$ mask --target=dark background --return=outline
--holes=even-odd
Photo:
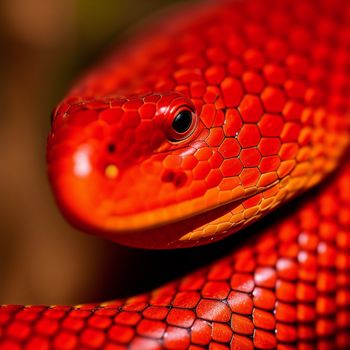
[[[2,0],[0,4],[0,101],[1,105],[0,136],[0,303],[45,304],[80,303],[133,293],[150,287],[177,274],[173,268],[175,260],[184,270],[188,261],[193,261],[199,253],[183,253],[180,260],[171,253],[153,253],[124,248],[98,238],[82,234],[72,228],[64,221],[55,205],[46,177],[45,153],[46,139],[49,129],[50,112],[63,96],[74,78],[92,62],[106,46],[120,37],[122,32],[155,11],[175,1],[153,0],[142,1],[133,0]]]

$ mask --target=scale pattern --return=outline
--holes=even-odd
[[[349,141],[349,81],[350,11],[346,1],[262,1],[249,0],[241,2],[205,3],[176,11],[173,15],[128,41],[105,61],[81,80],[55,112],[48,148],[49,175],[59,204],[66,216],[74,225],[129,245],[152,248],[172,248],[197,245],[220,239],[250,223],[300,192],[318,183],[325,175],[336,167]],[[194,132],[181,142],[170,142],[172,109],[187,104],[199,122]],[[85,175],[86,168],[76,168],[77,158],[89,160],[89,174]]]
[[[49,176],[61,210],[74,225],[128,245],[156,248],[169,248],[199,245],[223,238],[255,220],[293,197],[317,184],[338,167],[343,167],[329,184],[310,194],[307,202],[296,202],[287,216],[274,223],[265,232],[250,232],[252,237],[235,247],[229,256],[150,293],[108,303],[77,306],[0,306],[0,349],[163,349],[324,349],[345,348],[350,340],[350,195],[349,191],[350,167],[347,163],[350,117],[350,6],[346,0],[265,0],[242,1],[218,1],[191,5],[178,9],[130,40],[80,80],[54,112],[53,125],[48,144]],[[187,105],[197,120],[194,132],[181,142],[169,142],[169,138],[177,137],[168,126],[174,116],[172,110]]]
[[[222,350],[227,349],[244,350],[253,349],[345,349],[350,340],[350,165],[321,192],[314,193],[304,205],[295,205],[290,215],[262,233],[253,232],[250,240],[237,247],[226,257],[179,280],[166,285],[152,292],[127,299],[114,301],[103,304],[85,305],[79,307],[7,306],[0,307],[0,347],[5,350],[86,349],[120,350],[125,349],[141,350],[162,349]]]

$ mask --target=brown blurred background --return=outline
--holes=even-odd
[[[0,5],[0,75],[1,107],[0,130],[0,277],[0,303],[43,304],[78,303],[118,296],[148,288],[148,279],[159,280],[172,278],[172,274],[155,268],[166,258],[170,261],[176,259],[170,254],[145,252],[120,247],[98,238],[85,235],[71,228],[61,216],[56,207],[46,179],[45,158],[45,148],[50,112],[66,91],[74,77],[99,55],[100,50],[120,36],[121,32],[149,14],[173,1],[155,0],[102,0],[98,2],[91,0],[1,0]],[[187,260],[193,260],[193,255],[189,256],[185,254],[183,261],[184,269]],[[140,262],[148,261],[145,269],[139,269]]]

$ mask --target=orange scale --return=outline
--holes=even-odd
[[[254,345],[252,340],[249,338],[245,336],[239,335],[234,334],[230,346],[230,350],[252,350],[254,349]]]
[[[197,164],[197,166],[192,170],[193,178],[194,180],[198,180],[205,179],[208,175],[211,169],[211,167],[209,163],[205,161],[202,161]]]
[[[134,128],[138,126],[140,124],[141,120],[139,115],[137,111],[125,111],[121,119],[121,122],[124,128]]]
[[[282,84],[286,81],[286,76],[285,72],[283,68],[276,64],[266,64],[263,69],[263,73],[265,78],[268,83],[274,85]]]
[[[132,326],[137,324],[140,320],[141,319],[141,315],[136,312],[133,312],[123,311],[119,313],[114,319],[115,322],[124,325],[128,325]]]
[[[202,75],[201,70],[200,70],[196,68],[190,69],[192,68],[184,68],[178,70],[174,73],[174,77],[178,84],[188,84],[193,82],[194,81],[201,81],[202,79]]]
[[[215,151],[214,152],[208,161],[211,167],[214,168],[218,169],[221,165],[224,159],[222,155],[219,152]]]
[[[279,137],[282,131],[284,124],[282,117],[276,114],[264,114],[260,121],[259,121],[258,125],[261,132],[262,136],[271,137]]]
[[[219,46],[214,46],[216,47],[209,47],[206,51],[206,55],[210,63],[226,63],[227,59],[227,55],[225,51]]]
[[[284,106],[286,102],[286,99],[284,93],[279,88],[268,86],[270,87],[266,87],[262,93],[261,98],[264,106],[267,111],[277,113],[282,112]]]
[[[306,323],[309,322],[313,322],[316,318],[317,315],[316,312],[315,308],[313,304],[303,304],[299,303],[297,306],[297,320],[300,322]]]
[[[232,191],[232,189],[234,189],[241,184],[238,178],[234,177],[229,177],[227,178],[223,178],[223,179],[219,185],[220,190],[225,191]],[[244,191],[242,189],[242,195],[244,195]]]
[[[296,261],[292,259],[283,257],[283,258],[278,259],[277,263],[276,264],[277,276],[280,278],[293,281],[297,279],[298,275],[298,265]]]
[[[280,162],[281,162],[279,157],[277,156],[267,156],[269,157],[264,157],[261,161],[259,165],[259,170],[263,173],[269,173],[275,171],[279,168]],[[277,176],[275,174],[271,174],[274,175],[273,177]]]
[[[218,150],[221,155],[225,158],[228,158],[238,156],[240,152],[241,148],[238,142],[235,138],[226,138],[220,146]]]
[[[209,146],[213,147],[220,146],[224,140],[224,133],[222,128],[220,127],[211,128],[208,136],[205,141],[207,142]]]
[[[203,345],[207,345],[211,342],[212,338],[212,329],[210,325],[207,321],[196,319],[190,330],[191,336],[191,342],[196,344]]]
[[[71,332],[77,332],[81,330],[85,325],[85,324],[84,320],[77,318],[69,316],[63,320],[62,325],[63,328],[70,331]]]
[[[40,313],[35,311],[31,311],[26,308],[16,313],[15,316],[16,319],[22,321],[33,321],[39,317]],[[1,312],[3,311],[1,307]]]
[[[278,179],[277,174],[272,172],[270,173],[262,174],[257,184],[258,187],[265,187],[269,185],[270,185]],[[277,193],[278,189],[274,187],[272,187],[269,189],[264,191],[263,195],[265,199],[266,198],[273,199],[273,201],[276,193]],[[268,206],[266,203],[268,202],[263,202],[262,205],[264,206]],[[261,172],[263,172],[261,169],[261,167],[259,167]]]
[[[261,349],[272,349],[276,348],[277,344],[276,336],[274,334],[260,330],[259,329],[255,331],[253,339],[255,347]],[[279,347],[278,348],[279,350],[283,350]]]
[[[244,168],[240,174],[240,176],[239,174],[243,186],[247,187],[254,186],[256,185],[261,175],[260,171],[256,168]]]
[[[242,202],[243,205],[245,209],[248,209],[253,208],[259,205],[262,199],[262,195],[260,192],[252,197]],[[247,212],[248,211],[244,212],[247,213]]]
[[[83,345],[89,347],[89,348],[93,348],[100,349],[106,339],[106,337],[105,333],[99,330],[97,330],[88,328],[84,330],[83,331],[80,336],[80,340]]]
[[[335,331],[336,326],[333,319],[318,318],[316,321],[316,334],[320,337],[326,337],[335,334],[336,330]],[[334,345],[332,342],[332,346]]]
[[[247,335],[252,335],[254,331],[254,325],[252,321],[248,317],[236,314],[233,314],[231,320],[231,328],[234,333],[237,333]]]
[[[211,128],[214,122],[216,113],[216,109],[214,105],[212,104],[205,104],[202,109],[200,116],[200,119],[204,124],[206,128]]]
[[[78,340],[77,336],[69,332],[64,331],[60,331],[53,339],[53,344],[55,348],[65,350],[70,350],[76,348],[77,344],[78,344]]]
[[[215,300],[201,299],[199,303],[196,308],[196,313],[198,317],[208,321],[227,322],[231,319],[231,312],[228,306],[223,302]]]
[[[283,114],[286,120],[290,121],[292,120],[297,121],[301,119],[301,116],[303,112],[304,108],[302,104],[292,101],[288,101],[285,106],[283,110]]]
[[[263,114],[264,113],[262,105],[260,100],[257,96],[251,95],[245,95],[242,100],[239,106],[239,110],[242,117],[245,122],[249,123],[253,123],[258,121]]]
[[[193,98],[201,98],[205,94],[206,88],[206,84],[202,81],[195,81],[190,84],[190,93]]]
[[[255,285],[261,287],[270,288],[274,288],[276,283],[276,272],[274,268],[266,267],[259,267],[255,270],[254,277]]]
[[[37,333],[46,336],[51,336],[57,332],[59,325],[58,321],[53,319],[45,318],[45,317],[38,320],[38,321],[35,325],[35,329]]]
[[[239,80],[235,79],[231,77],[226,77],[221,83],[221,88],[223,95],[224,102],[226,107],[237,107],[242,99],[244,94],[242,86]]]
[[[316,287],[318,291],[326,293],[336,292],[335,291],[337,287],[336,280],[336,276],[332,273],[327,270],[322,270],[318,272]]]
[[[243,123],[241,117],[239,113],[236,109],[229,109],[226,111],[225,118],[225,123],[223,127],[224,132],[227,137],[232,136],[230,137],[235,137],[238,133],[242,127]]]
[[[179,85],[175,87],[174,90],[175,91],[179,93],[184,95],[185,97],[190,98],[190,91],[188,86],[186,85]]]
[[[198,160],[192,155],[188,156],[186,156],[186,157],[182,159],[181,166],[184,170],[190,170],[194,169],[197,165],[198,164]]]
[[[172,302],[173,307],[188,308],[195,308],[198,303],[200,299],[200,294],[197,292],[178,292]]]
[[[229,72],[231,76],[232,75],[236,77],[241,77],[244,68],[242,63],[238,60],[234,59],[231,59],[228,63],[228,74]]]
[[[281,280],[277,280],[276,285],[276,296],[277,300],[285,302],[295,302],[297,299],[297,288],[295,284],[293,283]]]
[[[203,196],[206,192],[207,191],[207,187],[205,181],[201,181],[197,180],[197,181],[192,182],[189,189],[192,196],[194,198]]]
[[[261,52],[255,49],[249,49],[245,51],[243,57],[245,63],[249,68],[258,69],[262,68],[264,64],[264,58]]]
[[[166,324],[160,321],[143,319],[138,325],[136,329],[136,330],[139,335],[158,339],[162,337],[164,333],[166,328]]]
[[[201,69],[205,67],[205,62],[203,58],[199,55],[192,52],[187,53],[187,52],[180,55],[176,58],[176,63],[183,68],[201,68]]]
[[[154,350],[161,350],[162,348],[159,343],[158,340],[149,339],[142,337],[137,337],[133,339],[131,343],[127,348],[129,350],[151,349]]]
[[[292,171],[295,166],[296,162],[293,160],[285,160],[287,161],[282,161],[277,171],[278,176],[281,178],[285,177],[287,175]]]
[[[258,163],[259,165],[261,159],[261,155],[257,148],[252,148],[248,149],[244,149],[240,152],[239,157],[244,167],[249,167],[258,166]]]
[[[196,316],[194,312],[192,310],[182,309],[178,309],[174,308],[172,309],[171,309],[166,319],[166,322],[171,325],[176,326],[187,328],[190,328],[193,324],[195,320]]]
[[[297,333],[297,328],[294,326],[284,324],[280,323],[277,323],[276,326],[276,337],[278,341],[283,342],[290,343],[294,343],[297,339],[298,334]]]
[[[99,120],[105,121],[110,124],[114,124],[119,122],[124,112],[121,108],[109,108],[102,110],[99,114]]]
[[[136,110],[140,108],[143,104],[143,101],[139,99],[132,99],[127,101],[122,105],[123,110]]]
[[[208,274],[208,280],[224,280],[229,279],[232,273],[232,270],[229,259],[226,258],[225,260],[219,261],[214,265],[210,267]]]
[[[180,291],[195,291],[201,289],[204,284],[206,280],[203,274],[204,273],[196,273],[198,274],[193,274],[181,280],[181,282],[178,288],[179,288]]]
[[[7,335],[14,339],[20,340],[24,340],[25,339],[30,335],[31,331],[32,331],[30,326],[26,323],[18,321],[14,321],[8,326],[7,331]]]
[[[220,170],[223,176],[226,177],[230,177],[235,176],[240,174],[243,168],[243,166],[241,162],[238,158],[228,158],[230,159],[225,159],[220,167]]]
[[[142,119],[150,119],[154,116],[156,111],[156,107],[155,103],[148,102],[150,103],[143,103],[138,110],[140,115]]]
[[[258,145],[258,148],[262,156],[277,155],[279,150],[281,146],[281,141],[277,138],[266,138],[262,137]]]
[[[216,85],[220,84],[225,77],[226,76],[226,72],[224,66],[220,65],[213,65],[206,69],[206,70],[204,73],[204,74],[206,81],[210,84]]]
[[[337,312],[337,305],[333,297],[321,296],[316,300],[316,311],[318,315],[325,316],[331,316],[336,314]]]
[[[205,180],[208,186],[208,188],[211,188],[219,185],[221,182],[223,178],[223,176],[220,170],[218,169],[212,169],[206,177],[206,179]]]
[[[306,90],[306,85],[304,81],[302,80],[295,79],[290,79],[285,82],[284,87],[288,97],[293,98],[304,98],[304,97]]]
[[[199,148],[194,154],[194,157],[199,161],[205,161],[209,159],[212,156],[213,152],[212,148],[210,147],[201,147],[203,148]]]
[[[299,282],[296,287],[296,296],[298,301],[307,302],[313,302],[317,297],[317,292],[316,288],[312,285],[307,283],[301,282]]]
[[[242,146],[243,147],[245,148],[252,147],[256,146],[259,142],[261,138],[261,136],[259,130],[257,126],[252,124],[245,124],[241,129],[238,135],[238,140]]]
[[[208,104],[213,104],[220,98],[221,94],[220,89],[216,86],[207,86],[206,89],[206,91],[203,97],[204,102]]]
[[[225,123],[225,114],[222,109],[216,111],[215,119],[213,125],[215,127],[223,126]],[[217,108],[217,105],[216,106]]]
[[[288,56],[286,62],[289,73],[293,76],[303,76],[307,74],[309,68],[309,64],[306,58],[300,55],[294,54]]]
[[[166,317],[169,311],[170,310],[166,307],[154,306],[150,306],[143,311],[143,316],[146,318],[154,320],[164,320]]]
[[[212,332],[211,336],[214,341],[222,342],[223,343],[229,343],[232,337],[232,331],[230,327],[226,324],[224,324],[213,322],[212,328]]]
[[[321,221],[319,225],[319,229],[320,239],[322,239],[328,241],[333,241],[336,239],[338,232],[338,227],[336,223],[330,220],[323,220],[325,221]]]
[[[119,343],[123,343],[126,344],[130,342],[134,336],[136,331],[132,328],[127,326],[113,325],[108,331],[108,338]]]
[[[315,332],[314,325],[303,325],[303,324],[298,326],[298,336],[301,340],[308,341],[315,341]],[[305,344],[305,349],[314,349],[314,346],[309,344]],[[310,345],[309,346],[309,347],[306,346]]]
[[[254,287],[255,286],[253,277],[249,274],[248,274],[237,273],[232,276],[230,283],[233,290],[241,292],[250,293],[253,291]]]
[[[244,87],[246,91],[247,92],[253,94],[257,94],[261,92],[263,90],[264,86],[264,82],[260,75],[257,73],[253,71],[248,71],[243,74],[242,79]]]
[[[202,295],[204,298],[213,299],[225,299],[227,296],[230,290],[230,288],[227,282],[209,281],[204,286],[202,290]]]
[[[277,321],[280,321],[284,323],[294,323],[298,320],[297,315],[297,307],[291,304],[278,301],[276,303],[275,312],[275,316]]]
[[[227,301],[229,306],[232,311],[232,312],[236,313],[249,315],[252,313],[253,309],[253,301],[250,295],[246,293],[242,292],[232,291],[231,292],[228,297]]]

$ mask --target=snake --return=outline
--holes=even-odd
[[[187,349],[233,350],[268,349],[346,349],[350,341],[350,178],[349,148],[350,134],[350,6],[347,0],[220,0],[188,3],[176,6],[145,21],[78,80],[52,114],[52,126],[47,145],[47,163],[49,179],[59,208],[70,223],[81,230],[129,246],[148,249],[170,249],[195,247],[225,239],[230,247],[229,253],[210,263],[150,291],[122,299],[73,306],[5,305],[0,306],[0,348],[5,350],[90,349],[120,350]]]

